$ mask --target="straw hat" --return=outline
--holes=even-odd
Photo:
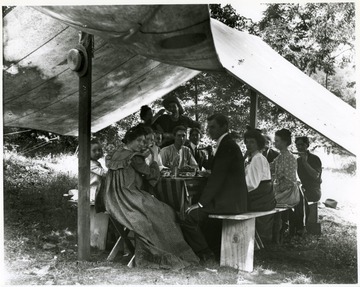
[[[326,199],[324,203],[325,206],[328,207],[336,209],[337,205],[337,201],[333,199]]]

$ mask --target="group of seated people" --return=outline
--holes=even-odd
[[[245,163],[246,178],[249,194],[249,204],[248,209],[252,211],[264,211],[273,209],[275,206],[282,207],[294,207],[284,213],[257,218],[257,230],[261,238],[265,240],[271,240],[277,243],[282,240],[285,230],[289,227],[289,235],[303,235],[306,230],[306,222],[309,211],[308,202],[319,201],[321,196],[321,176],[322,168],[321,159],[308,151],[309,145],[309,140],[307,136],[296,137],[295,141],[298,157],[297,159],[288,148],[292,144],[291,133],[288,129],[282,129],[275,132],[275,146],[279,152],[271,149],[269,145],[271,139],[268,135],[263,136],[259,130],[254,129],[246,132],[244,138],[247,149],[247,157]],[[299,178],[300,182],[296,179]]]
[[[296,144],[299,154],[298,160],[288,149],[291,143],[291,132],[283,128],[275,133],[275,146],[279,153],[270,148],[270,138],[255,129],[249,129],[244,135],[244,140],[247,150],[244,157],[239,146],[229,134],[229,122],[226,116],[217,113],[207,118],[207,131],[211,139],[217,142],[215,147],[198,148],[201,137],[200,124],[183,115],[183,109],[175,97],[164,100],[164,106],[169,111],[168,116],[162,111],[153,116],[151,108],[142,107],[141,112],[142,123],[131,128],[127,131],[123,140],[124,145],[106,156],[106,173],[98,161],[103,156],[100,144],[96,142],[91,143],[91,198],[95,198],[96,211],[106,211],[116,220],[135,234],[135,261],[137,266],[146,266],[158,268],[181,268],[204,261],[215,258],[218,246],[214,248],[209,237],[202,227],[206,224],[209,214],[236,214],[252,211],[262,211],[274,209],[277,204],[287,204],[295,207],[295,212],[281,217],[262,217],[256,222],[256,227],[261,237],[278,240],[277,236],[284,227],[287,220],[295,218],[298,230],[304,230],[304,224],[297,214],[301,208],[296,208],[299,204],[304,204],[306,200],[315,201],[320,199],[321,161],[307,150],[310,141],[305,137],[296,138]],[[199,200],[187,208],[185,219],[180,219],[171,207],[157,199],[151,191],[158,183],[162,169],[189,167],[209,171],[206,184],[200,195]],[[297,171],[306,197],[301,198],[296,176]],[[191,128],[188,140],[187,128]]]

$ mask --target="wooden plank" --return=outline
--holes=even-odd
[[[79,187],[78,210],[78,260],[88,260],[90,257],[90,157],[91,113],[91,89],[92,83],[91,79],[92,69],[92,54],[93,36],[82,33],[83,44],[88,55],[88,66],[86,74],[79,79],[79,150],[78,183]]]
[[[275,209],[268,211],[254,212],[250,212],[242,214],[234,215],[226,215],[210,214],[209,217],[211,218],[222,219],[241,220],[245,220],[249,219],[263,216],[278,213],[286,210],[290,208],[275,208]]]
[[[250,126],[255,129],[257,126],[257,122],[258,104],[258,95],[255,91],[251,89],[250,92],[250,98],[251,102],[250,107]]]
[[[91,205],[90,210],[90,244],[92,247],[96,247],[100,250],[105,250],[106,248],[106,243],[108,227],[109,219],[109,215],[105,213],[96,213],[94,205]]]
[[[255,218],[251,218],[243,221],[231,220],[223,220],[222,233],[221,250],[221,254],[220,265],[232,267],[241,270],[251,272],[253,271],[254,248],[255,230]]]

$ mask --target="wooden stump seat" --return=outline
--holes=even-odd
[[[253,271],[254,250],[255,242],[255,219],[258,217],[269,215],[285,211],[290,208],[276,208],[272,210],[260,212],[251,212],[235,215],[217,215],[213,214],[208,216],[211,218],[222,219],[222,234],[221,245],[220,266],[229,266],[241,270],[251,272]]]
[[[243,271],[252,272],[253,270],[254,254],[254,249],[256,242],[255,218],[259,217],[279,213],[290,209],[290,207],[278,207],[269,211],[251,212],[235,215],[223,215],[213,214],[209,215],[210,218],[221,219],[222,221],[222,234],[221,245],[220,266],[229,266]],[[309,233],[314,234],[320,234],[321,230],[318,220],[317,208],[318,204],[317,202],[309,202],[310,214],[309,212],[307,227],[309,226]]]

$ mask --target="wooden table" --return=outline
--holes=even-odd
[[[197,201],[200,196],[203,189],[206,183],[206,177],[162,177],[159,181],[156,189],[155,190],[155,194],[158,199],[166,203],[175,209],[179,214],[180,218],[184,218],[185,210],[193,202]]]

